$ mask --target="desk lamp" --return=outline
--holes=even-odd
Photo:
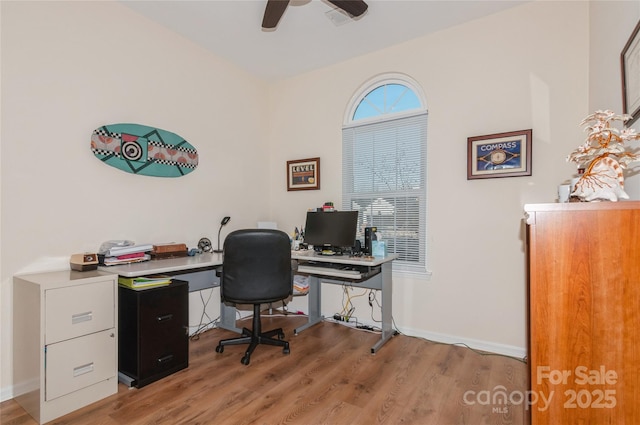
[[[212,252],[218,253],[222,253],[223,251],[220,247],[220,234],[223,226],[224,226],[230,221],[230,217],[229,216],[225,216],[222,220],[220,224],[220,227],[218,233],[218,248]]]

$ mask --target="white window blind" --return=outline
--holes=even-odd
[[[388,253],[399,253],[399,258],[395,263],[394,268],[410,271],[424,272],[426,268],[426,153],[427,113],[423,112],[419,114],[359,125],[355,124],[343,128],[343,210],[359,210],[358,237],[363,240],[363,231],[365,227],[375,226],[382,239],[386,244]]]

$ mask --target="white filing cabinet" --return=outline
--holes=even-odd
[[[117,392],[117,275],[98,271],[58,271],[14,276],[14,303],[13,352],[15,400],[41,424],[52,420]]]

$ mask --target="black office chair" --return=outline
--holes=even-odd
[[[292,294],[293,286],[290,239],[288,235],[282,231],[269,229],[246,229],[234,231],[227,235],[224,244],[224,255],[221,276],[221,296],[223,301],[238,304],[253,304],[253,330],[243,328],[241,337],[221,340],[216,348],[216,352],[222,353],[226,345],[250,344],[240,362],[246,365],[250,363],[250,356],[258,344],[282,346],[284,354],[290,354],[289,343],[283,340],[284,333],[281,327],[267,332],[262,332],[260,313],[260,306],[285,299]]]

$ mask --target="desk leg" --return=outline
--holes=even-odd
[[[236,310],[235,305],[229,305],[221,301],[220,306],[220,316],[221,320],[217,327],[238,333],[242,333],[242,329],[236,327]]]
[[[307,294],[308,302],[308,322],[300,327],[294,329],[294,335],[322,321],[324,318],[321,314],[321,282],[317,276],[309,276],[309,293]]]
[[[382,263],[381,276],[381,291],[382,327],[381,340],[371,348],[371,354],[376,353],[394,334],[392,327],[392,266],[391,262]]]

